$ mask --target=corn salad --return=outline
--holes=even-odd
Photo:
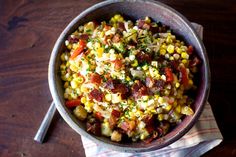
[[[149,142],[165,135],[175,126],[179,123],[184,116],[190,116],[195,113],[191,107],[193,100],[188,93],[195,90],[194,79],[194,74],[198,71],[197,67],[201,62],[194,52],[193,47],[178,39],[167,26],[160,23],[154,22],[148,17],[133,22],[129,20],[125,20],[121,15],[117,14],[108,21],[110,22],[103,21],[99,23],[92,21],[78,27],[78,29],[70,35],[65,42],[66,49],[61,55],[61,64],[60,66],[61,78],[64,82],[64,97],[66,101],[66,106],[71,109],[78,120],[85,121],[88,132],[96,135],[109,137],[112,141],[119,142],[127,138],[133,141],[142,140]]]

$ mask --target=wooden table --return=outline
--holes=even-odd
[[[54,119],[47,136],[45,144],[38,144],[32,140],[52,100],[48,86],[47,75],[48,64],[50,53],[57,38],[61,32],[70,21],[83,10],[100,1],[96,0],[87,1],[67,0],[40,0],[36,1],[32,0],[6,0],[0,2],[0,107],[0,155],[5,157],[10,156],[30,157],[45,156],[85,156],[80,136],[73,131],[63,120],[58,114]],[[207,49],[210,62],[212,77],[212,83],[209,101],[211,105],[220,129],[224,137],[224,142],[203,156],[236,156],[236,135],[235,131],[236,121],[236,106],[235,102],[236,74],[236,0],[226,0],[222,1],[218,0],[180,0],[176,1],[168,0],[161,1],[171,6],[187,17],[191,21],[199,23],[204,26],[204,42]]]

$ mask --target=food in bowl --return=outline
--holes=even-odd
[[[74,114],[80,121],[86,121],[87,131],[98,136],[103,136],[110,137],[112,141],[120,142],[125,139],[130,139],[134,141],[142,140],[149,143],[153,140],[165,135],[180,122],[184,116],[190,116],[194,114],[191,104],[194,102],[191,92],[196,89],[194,78],[196,74],[200,60],[194,52],[194,48],[190,45],[186,45],[184,41],[182,41],[166,26],[153,21],[148,17],[136,21],[126,20],[121,15],[117,14],[110,19],[109,22],[103,21],[99,23],[92,21],[80,26],[69,36],[65,42],[66,50],[62,53],[61,58],[62,63],[60,64],[61,77],[64,82],[65,91],[63,96],[66,100],[65,105],[72,110]]]

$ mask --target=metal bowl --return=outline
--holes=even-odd
[[[134,152],[141,152],[155,150],[165,147],[176,141],[189,131],[198,119],[208,98],[210,86],[210,75],[208,59],[206,53],[206,51],[202,42],[190,23],[185,17],[170,7],[159,2],[135,0],[111,0],[99,3],[85,10],[71,21],[61,34],[56,42],[52,52],[49,64],[49,68],[48,77],[50,89],[53,99],[60,114],[69,125],[72,128],[81,135],[86,137],[102,146],[110,148],[117,151]],[[140,142],[126,143],[120,143],[112,142],[109,138],[92,135],[86,132],[86,128],[85,123],[77,120],[70,111],[65,106],[65,101],[63,97],[63,87],[59,72],[60,60],[60,55],[63,51],[65,49],[64,42],[69,35],[78,28],[78,26],[92,20],[106,20],[112,17],[115,13],[120,13],[130,19],[134,20],[148,16],[157,21],[169,26],[174,32],[176,34],[189,44],[193,45],[199,57],[201,58],[202,62],[200,70],[199,84],[193,108],[195,112],[193,116],[186,116],[180,124],[173,129],[173,130],[163,137],[155,140],[148,144],[141,141]]]

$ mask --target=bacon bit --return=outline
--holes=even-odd
[[[187,87],[189,83],[188,84],[189,81],[187,71],[185,67],[181,66],[180,69],[180,77],[181,83],[185,86],[183,87]]]
[[[175,60],[174,60],[170,62],[170,65],[173,70],[178,70],[179,62]]]
[[[122,65],[122,60],[121,59],[117,59],[111,62],[113,62],[114,63],[116,71],[117,70],[118,70],[122,68],[123,64]]]
[[[93,124],[87,122],[86,124],[87,130],[87,132],[93,133],[95,135],[100,136],[101,134],[101,123],[100,122],[96,122]]]
[[[79,45],[77,49],[75,49],[75,50],[72,54],[70,58],[70,59],[74,59],[75,58],[80,54],[81,54],[86,46],[86,42],[83,40],[79,40]]]
[[[135,99],[136,99],[144,95],[148,95],[148,90],[146,86],[141,83],[141,81],[137,81],[139,82],[134,83],[132,87],[131,88],[132,94]]]
[[[105,25],[104,28],[105,31],[107,31],[111,29],[111,26],[107,25]]]
[[[154,83],[155,83],[153,79],[150,77],[146,77],[145,82],[146,86],[150,88],[153,87]]]
[[[97,89],[93,89],[89,94],[89,98],[92,99],[94,99],[100,102],[102,102],[104,95],[102,92]]]
[[[152,141],[158,137],[158,132],[154,131],[156,132],[153,132],[152,136],[144,140],[145,143],[148,144],[152,142]]]
[[[139,62],[146,62],[150,63],[151,61],[152,60],[150,55],[140,52],[137,54],[137,58]]]
[[[82,34],[81,36],[80,34],[80,39],[83,40],[88,40],[89,38],[88,34]]]
[[[67,40],[70,42],[68,43],[77,43],[79,41],[79,37],[75,35],[74,36],[74,37],[69,36]]]
[[[119,83],[118,80],[114,80],[110,79],[105,83],[105,88],[106,88],[110,90],[115,89],[115,85]]]
[[[108,118],[109,125],[111,129],[115,129],[114,128],[116,125],[118,121],[118,118],[114,117],[116,116],[111,115],[109,119]]]
[[[145,23],[142,28],[148,30],[150,29],[150,24]]]
[[[125,30],[124,23],[122,22],[118,22],[118,31],[123,32]]]
[[[79,106],[77,105],[81,105],[81,101],[79,97],[78,99],[70,100],[66,101],[65,105],[69,108]]]
[[[174,79],[173,76],[172,69],[171,69],[167,67],[165,68],[165,72],[167,79],[165,80],[169,83],[172,83]]]
[[[132,131],[135,127],[136,123],[135,125],[135,121],[130,121],[132,120],[128,121],[130,120],[126,120],[122,122],[121,121],[120,128],[122,129],[126,132],[128,132]]]
[[[145,24],[145,21],[143,20],[138,20],[137,23],[138,28],[142,29],[144,24]]]
[[[116,84],[114,89],[110,90],[114,93],[118,93],[125,94],[129,92],[129,89],[125,86],[127,85],[123,84],[119,83],[121,84]]]
[[[116,110],[112,110],[111,115],[115,116],[113,117],[119,118],[120,116],[120,111]]]
[[[114,43],[118,43],[119,42],[121,37],[120,36],[119,34],[115,34],[113,38],[112,39],[113,44]]]
[[[94,83],[99,85],[101,83],[102,79],[100,75],[96,73],[92,73],[94,74],[91,74],[90,78],[91,76],[91,83]]]
[[[96,112],[95,114],[95,118],[101,121],[103,121],[104,118],[100,112]]]
[[[193,46],[189,45],[191,46],[188,46],[187,52],[189,52],[187,53],[191,55],[193,52]]]
[[[193,58],[194,59],[190,61],[189,66],[191,67],[195,67],[201,63],[200,59],[196,56]]]

